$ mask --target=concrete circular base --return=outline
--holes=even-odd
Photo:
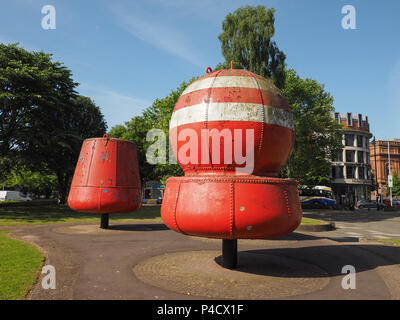
[[[133,269],[133,273],[142,281],[148,284],[168,290],[195,296],[222,299],[275,299],[310,293],[322,289],[329,283],[330,279],[327,273],[318,267],[299,260],[270,254],[254,253],[248,251],[238,253],[238,268],[234,270],[225,269],[221,267],[221,253],[217,251],[193,251],[167,254],[154,257],[137,264]]]

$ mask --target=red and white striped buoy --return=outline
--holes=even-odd
[[[287,102],[278,89],[268,80],[245,70],[221,70],[214,72],[208,67],[206,75],[189,85],[179,99],[174,109],[170,123],[170,141],[178,162],[184,170],[185,176],[168,178],[161,211],[162,217],[167,226],[176,231],[190,235],[226,239],[249,239],[277,237],[293,231],[300,223],[302,214],[295,181],[277,178],[279,170],[286,162],[293,145],[294,131],[293,115]]]
[[[250,142],[254,148],[254,168],[251,174],[265,176],[276,177],[279,170],[286,161],[292,147],[294,132],[293,116],[286,100],[275,86],[268,80],[245,70],[230,69],[211,72],[194,82],[183,92],[174,109],[170,123],[170,140],[177,159],[186,174],[207,174],[212,173],[235,174],[237,167],[244,167],[235,160],[234,151],[235,129],[242,140],[242,154],[245,154],[247,144],[246,129],[254,129],[254,140]],[[204,143],[205,129],[209,134],[213,129],[221,134],[222,130],[228,129],[231,135],[231,142],[213,146],[211,136],[207,147]],[[196,133],[198,149],[196,156],[187,157],[179,156],[178,150],[187,144],[186,137],[193,129]],[[220,156],[219,164],[212,160],[212,155]],[[192,145],[194,138],[190,136]]]

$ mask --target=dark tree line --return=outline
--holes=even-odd
[[[83,140],[90,137],[101,136],[106,132],[107,126],[99,107],[89,98],[78,95],[75,89],[79,83],[73,81],[71,71],[59,62],[52,62],[51,55],[41,52],[30,52],[24,49],[17,44],[8,45],[0,44],[0,180],[5,181],[12,171],[16,170],[38,172],[44,175],[53,174],[57,177],[57,187],[61,202],[65,201],[80,149]]]

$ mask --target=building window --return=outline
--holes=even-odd
[[[334,161],[339,162],[343,162],[343,152],[341,151],[337,153],[335,159],[334,157]]]
[[[354,134],[345,134],[345,145],[348,146],[354,146]]]
[[[358,147],[362,148],[363,146],[363,136],[357,135],[357,147]]]
[[[338,123],[341,123],[340,116],[341,115],[337,112],[335,112],[335,118]]]
[[[357,159],[358,157],[357,162],[360,163],[364,163],[364,152],[362,151],[358,151],[357,154]]]
[[[352,123],[352,113],[347,113],[347,124],[350,128],[353,124]]]
[[[355,151],[353,150],[346,150],[346,162],[355,162]]]
[[[346,166],[346,178],[349,179],[353,179],[354,177],[354,167],[352,166]]]
[[[366,154],[366,164],[368,164],[369,166],[370,162],[370,154],[368,151]]]
[[[342,179],[344,178],[343,171],[343,166],[333,166],[332,169],[332,178],[335,179]]]
[[[364,170],[364,168],[362,167],[358,167],[358,178],[361,179],[365,179]]]

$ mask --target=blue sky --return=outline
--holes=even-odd
[[[54,54],[54,60],[61,61],[73,71],[75,81],[80,82],[79,93],[90,97],[100,106],[110,128],[125,121],[138,114],[154,100],[165,96],[182,82],[194,76],[202,76],[207,66],[214,66],[223,60],[218,36],[221,32],[221,25],[226,14],[242,6],[260,4],[276,9],[275,40],[287,57],[287,65],[293,68],[303,77],[310,77],[326,85],[326,89],[335,97],[335,111],[361,113],[369,117],[372,133],[379,139],[400,138],[400,18],[400,0],[266,0],[262,1],[216,0],[174,0],[108,1],[14,0],[1,3],[0,9],[0,43],[20,42],[27,50],[41,50]],[[356,10],[357,30],[345,30],[340,26],[343,15],[340,11],[344,5],[353,5]],[[41,21],[44,16],[41,12],[43,5],[53,5],[56,10],[56,30],[42,30]]]

